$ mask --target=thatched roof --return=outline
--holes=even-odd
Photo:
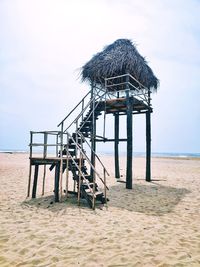
[[[103,51],[98,53],[92,57],[92,59],[85,64],[82,68],[82,72],[81,73],[83,82],[84,80],[98,84],[104,84],[104,79],[110,77],[121,75],[129,73],[136,79],[146,87],[150,89],[156,90],[158,86],[159,82],[151,69],[147,64],[145,58],[140,55],[137,50],[134,44],[130,40],[126,39],[118,39],[112,44],[105,47]]]

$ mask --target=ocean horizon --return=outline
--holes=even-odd
[[[190,158],[200,158],[200,153],[196,153],[180,152],[152,152],[151,155],[153,157],[169,157]],[[2,149],[1,148],[0,153],[6,153],[10,154],[15,153],[29,153],[29,150],[11,149]],[[114,157],[114,151],[98,151],[96,152],[100,155],[106,155],[110,156],[113,155]],[[138,157],[145,157],[145,152],[135,152],[134,151],[133,156]],[[126,156],[126,152],[124,151],[119,153],[120,156]],[[35,151],[35,153],[43,153],[40,151]],[[49,153],[51,153],[50,151]]]

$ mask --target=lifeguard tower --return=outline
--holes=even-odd
[[[120,39],[108,46],[101,52],[97,54],[87,63],[82,67],[82,80],[88,82],[90,86],[90,90],[58,125],[59,130],[53,131],[30,132],[30,167],[27,196],[30,196],[31,179],[33,165],[34,167],[34,174],[32,192],[32,198],[36,198],[36,193],[38,177],[39,167],[43,165],[43,179],[42,194],[44,194],[46,171],[46,166],[49,165],[51,171],[55,170],[54,190],[55,200],[57,202],[63,199],[64,192],[66,199],[70,193],[76,194],[79,205],[82,198],[87,200],[88,203],[94,210],[96,202],[107,203],[107,190],[106,179],[109,174],[106,168],[97,154],[96,147],[96,142],[114,142],[115,172],[116,179],[120,177],[119,158],[119,142],[127,142],[126,189],[132,189],[132,178],[133,136],[132,132],[133,126],[133,115],[145,114],[146,120],[146,181],[151,182],[151,115],[152,111],[151,100],[151,94],[157,90],[158,84],[158,80],[155,76],[143,57],[139,54],[136,48],[129,39]],[[106,116],[111,113],[114,117],[114,138],[107,138],[105,133],[106,121]],[[126,116],[127,137],[123,138],[119,138],[120,116]],[[103,116],[103,132],[100,136],[96,129],[99,116]],[[33,154],[33,148],[39,146],[43,147],[43,152],[40,156]],[[34,142],[35,135],[42,135],[43,142],[39,143]],[[55,155],[48,155],[48,147],[55,147]],[[74,183],[73,190],[69,190],[69,179],[73,179]],[[49,143],[49,136],[53,136],[56,140],[52,143]],[[96,168],[96,162],[101,166],[102,171]],[[65,188],[63,188],[63,179],[65,179]]]

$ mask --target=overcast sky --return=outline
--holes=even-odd
[[[139,53],[145,56],[150,66],[160,81],[160,87],[157,94],[153,95],[152,136],[152,151],[157,152],[200,152],[200,29],[200,1],[196,0],[185,1],[179,0],[125,0],[121,1],[115,0],[53,0],[0,0],[0,149],[26,149],[29,141],[29,130],[37,130],[56,129],[57,124],[89,90],[88,84],[82,84],[78,78],[80,67],[105,46],[120,38],[127,38],[136,43]],[[145,151],[145,117],[141,115],[134,118],[134,151]],[[112,117],[108,121],[107,133],[111,135]],[[112,149],[111,145],[105,145],[98,149],[103,150]],[[124,128],[120,135],[126,135]]]

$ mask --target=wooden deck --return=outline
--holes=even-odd
[[[121,112],[123,113],[127,111],[127,107],[126,98],[122,97],[120,98],[112,99],[104,101],[100,101],[98,105],[97,110],[103,111],[105,110],[108,114],[110,113]],[[130,97],[131,104],[133,113],[142,113],[146,112],[150,110],[152,113],[152,108],[147,105],[144,101],[136,99],[135,97]]]

